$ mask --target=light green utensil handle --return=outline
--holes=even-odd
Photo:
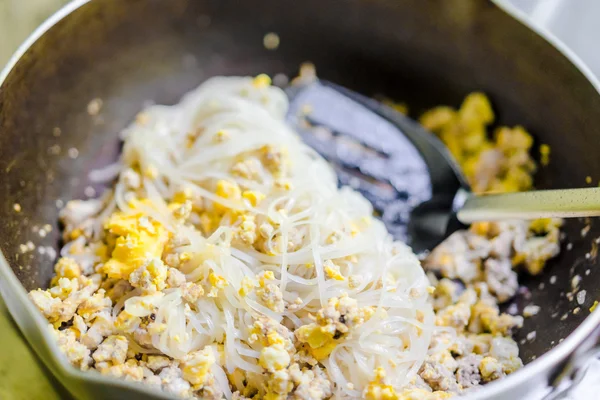
[[[472,195],[468,197],[463,206],[457,213],[457,217],[462,223],[467,224],[479,221],[491,221],[513,219],[564,218],[600,216],[600,188],[584,188],[576,189],[547,190],[487,195]]]

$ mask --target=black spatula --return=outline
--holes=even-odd
[[[286,90],[290,99],[289,121],[301,135],[304,141],[332,163],[337,172],[340,183],[357,189],[371,202],[392,235],[408,243],[417,253],[431,249],[456,230],[464,228],[472,222],[508,219],[531,219],[547,217],[600,216],[600,188],[552,190],[478,196],[471,193],[468,185],[458,166],[442,142],[415,121],[385,105],[347,89],[326,81],[316,81],[307,85],[290,87]]]

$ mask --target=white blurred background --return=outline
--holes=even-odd
[[[505,3],[516,7],[523,11],[533,23],[548,30],[571,48],[591,69],[596,75],[600,77],[600,51],[598,51],[598,39],[600,39],[600,0],[497,0],[498,3]]]
[[[532,23],[556,36],[580,57],[595,74],[600,78],[600,54],[598,42],[600,38],[600,0],[498,0],[497,2],[513,6],[523,11]],[[576,400],[598,399],[600,391],[600,360],[594,360],[590,364],[582,382],[570,393],[569,399]]]
[[[62,5],[68,2],[67,0],[0,0],[0,65],[4,65],[12,53],[25,38],[42,22]]]

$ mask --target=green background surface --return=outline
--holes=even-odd
[[[67,399],[71,398],[63,388],[57,383],[31,350],[7,311],[4,303],[0,298],[0,400],[35,400],[39,399],[48,400]]]

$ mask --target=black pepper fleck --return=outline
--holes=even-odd
[[[69,320],[71,321],[66,321],[61,323],[61,326],[57,329],[60,331],[62,331],[72,326],[73,326],[73,320]]]

